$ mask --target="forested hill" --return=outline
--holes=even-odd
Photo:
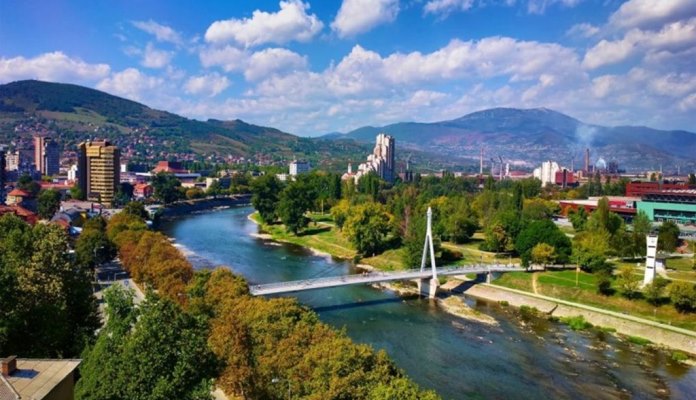
[[[33,128],[38,124],[55,133],[66,148],[81,140],[89,138],[104,138],[111,139],[124,149],[131,149],[137,153],[149,153],[153,156],[194,152],[201,155],[234,156],[252,157],[260,154],[277,159],[307,158],[311,160],[320,158],[335,159],[348,158],[364,152],[363,146],[352,143],[336,143],[324,140],[314,140],[289,134],[277,129],[250,124],[240,120],[228,121],[207,120],[201,121],[185,118],[169,112],[156,110],[142,104],[78,85],[27,80],[0,85],[0,143],[17,137],[17,125]]]
[[[508,160],[522,160],[535,163],[552,159],[569,166],[575,159],[575,166],[580,165],[584,148],[590,148],[592,164],[602,158],[606,161],[616,161],[622,166],[635,166],[643,169],[664,167],[672,169],[677,165],[696,165],[693,155],[696,153],[696,133],[678,130],[668,131],[639,126],[623,126],[611,127],[588,124],[562,113],[544,108],[528,109],[494,108],[468,114],[453,120],[427,123],[413,122],[401,122],[381,127],[366,126],[342,135],[330,134],[325,137],[332,140],[347,139],[369,142],[377,132],[387,132],[396,138],[397,142],[425,151],[435,151],[445,155],[465,155],[471,158],[478,158],[481,147],[486,147],[486,159],[501,156]]]

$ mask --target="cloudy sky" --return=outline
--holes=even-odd
[[[696,131],[696,0],[348,0],[224,1],[214,2],[122,0],[118,1],[0,0],[0,83],[32,79],[81,84],[193,118],[241,119],[306,136],[402,121],[441,121],[490,107],[548,107],[591,123],[611,125],[627,124]]]

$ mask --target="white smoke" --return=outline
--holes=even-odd
[[[577,144],[581,146],[583,149],[591,147],[591,145],[598,130],[594,127],[582,124],[576,128],[575,136]]]

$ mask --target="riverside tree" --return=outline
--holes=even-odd
[[[378,203],[368,202],[352,207],[348,218],[345,223],[343,232],[359,253],[363,255],[369,255],[378,253],[384,250],[388,241],[387,236],[391,230],[391,226],[392,218],[383,205]]]
[[[305,214],[312,206],[315,195],[314,187],[309,183],[308,179],[300,176],[294,181],[289,183],[281,193],[278,200],[277,213],[287,230],[296,235],[299,231],[307,226],[309,221]]]
[[[216,374],[216,358],[207,346],[208,328],[205,320],[185,312],[172,302],[150,293],[145,301],[136,309],[132,303],[132,295],[118,285],[114,285],[106,293],[108,319],[105,328],[94,346],[85,351],[81,368],[82,379],[76,385],[77,399],[105,399],[109,398],[140,399],[210,399],[212,380]]]
[[[282,190],[281,182],[273,175],[264,175],[253,180],[251,187],[252,191],[252,204],[259,213],[259,215],[263,222],[268,223],[273,223],[277,218],[277,209],[279,200],[279,196]]]

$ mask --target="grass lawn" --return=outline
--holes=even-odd
[[[312,224],[303,232],[296,236],[286,231],[285,226],[281,224],[270,225],[260,223],[260,219],[257,213],[254,213],[252,217],[256,222],[260,224],[263,230],[269,234],[276,240],[291,243],[310,248],[342,258],[351,259],[355,258],[356,252],[351,245],[340,233],[337,229],[332,227]]]
[[[680,271],[691,272],[693,271],[694,261],[693,257],[673,257],[666,260],[666,267],[669,269],[674,269]]]
[[[498,285],[511,288],[529,292],[533,292],[532,279],[532,274],[525,272],[510,272],[502,275],[502,276],[493,282]]]
[[[580,271],[577,288],[575,271],[565,270],[567,271],[550,271],[538,273],[537,288],[539,294],[547,296],[618,312],[626,313],[651,320],[680,327],[685,329],[696,330],[696,316],[692,314],[684,314],[677,312],[671,304],[654,307],[642,299],[634,300],[626,299],[617,292],[609,297],[597,293],[595,275]],[[515,272],[517,273],[507,273],[495,281],[494,284],[530,292],[533,292],[532,279],[533,273]]]
[[[407,266],[402,262],[404,249],[400,248],[398,249],[391,249],[384,252],[383,253],[373,257],[369,257],[361,259],[360,263],[367,264],[384,271],[404,270],[405,269],[415,268],[419,266]]]

